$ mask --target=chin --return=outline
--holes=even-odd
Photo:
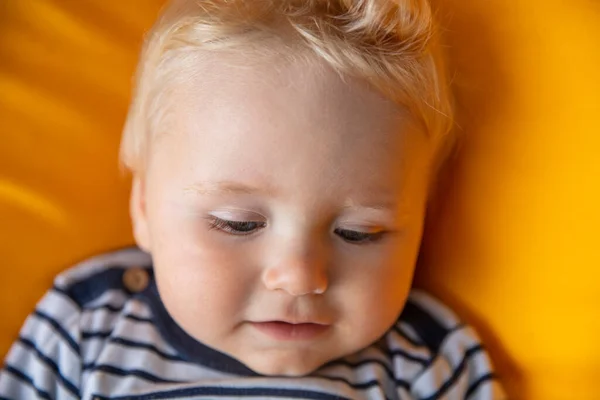
[[[260,355],[246,363],[245,364],[256,373],[267,376],[275,376],[298,377],[307,375],[313,372],[323,365],[327,361],[319,362],[315,360],[307,360],[305,356],[300,355],[284,357],[271,357],[264,355]]]

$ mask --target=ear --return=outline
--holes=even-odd
[[[138,247],[149,253],[151,252],[151,245],[149,228],[146,205],[146,189],[144,177],[145,176],[137,174],[133,177],[130,201],[130,214],[132,221],[134,238]]]

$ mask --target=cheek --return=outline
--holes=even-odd
[[[168,211],[152,215],[151,233],[153,242],[152,253],[157,283],[162,299],[167,309],[178,323],[193,336],[200,339],[209,339],[211,334],[217,335],[220,327],[225,331],[229,324],[241,318],[248,300],[251,296],[256,279],[252,266],[252,261],[245,256],[248,252],[234,251],[229,241],[219,233],[206,229],[206,221],[191,217],[185,217]]]
[[[253,291],[250,277],[244,276],[244,264],[226,252],[220,252],[216,249],[209,251],[183,251],[173,241],[171,246],[161,246],[153,255],[156,279],[160,294],[165,306],[174,319],[190,334],[200,340],[212,341],[232,329],[232,325],[243,318],[246,306]]]
[[[397,320],[405,304],[410,291],[411,283],[410,279],[404,279],[406,274],[400,277],[396,274],[388,274],[384,277],[375,275],[370,278],[365,278],[353,301],[346,305],[346,313],[348,320],[348,326],[353,327],[352,332],[353,341],[352,348],[356,349],[363,348],[376,341],[384,335]]]
[[[410,240],[402,243],[394,243],[389,245],[388,249],[370,258],[348,260],[348,268],[345,275],[340,277],[343,283],[339,293],[345,314],[350,326],[362,333],[362,339],[368,341],[374,340],[381,336],[395,322],[403,308],[411,288],[418,248],[418,242]]]

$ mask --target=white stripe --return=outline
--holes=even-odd
[[[422,339],[420,337],[416,332],[413,327],[404,321],[399,321],[396,325],[397,328],[402,332],[410,339],[417,343],[422,343]]]
[[[417,398],[425,398],[430,396],[436,392],[442,383],[447,381],[452,375],[453,369],[446,358],[437,356],[430,367],[423,372],[416,380],[411,387],[411,394]]]
[[[80,359],[71,351],[64,348],[70,345],[62,342],[62,339],[53,337],[51,341],[45,336],[40,339],[42,335],[38,335],[37,340],[21,335],[26,339],[33,343],[36,348],[43,356],[52,360],[57,366],[62,376],[76,387],[78,386],[80,377]],[[16,342],[13,347],[20,351],[22,356],[27,356],[38,360],[39,365],[45,368],[46,363],[37,357],[35,350],[28,347],[20,342]],[[48,373],[55,374],[48,366]],[[19,360],[15,360],[16,365],[21,365]]]
[[[382,395],[386,395],[388,397],[393,397],[396,387],[394,382],[389,377],[385,369],[385,367],[377,363],[369,363],[355,368],[343,365],[337,365],[320,370],[318,374],[325,377],[334,378],[341,378],[348,382],[351,385],[360,385],[375,380],[379,382],[378,388],[382,391]],[[391,366],[387,365],[388,369],[393,373]],[[367,391],[373,392],[373,388],[368,388]],[[385,365],[389,363],[384,363]]]
[[[132,298],[120,289],[111,289],[113,290],[108,290],[96,299],[86,305],[82,311],[83,314],[88,314],[96,312],[97,310],[107,306],[119,311],[110,311],[106,309],[103,311],[112,312],[116,317],[120,314],[130,314],[142,318],[149,318],[152,316],[152,312],[150,308],[143,300],[136,298]]]
[[[469,358],[466,370],[468,371],[469,383],[470,384],[476,381],[479,377],[492,372],[490,368],[490,363],[488,355],[484,351],[479,351],[478,353],[473,355]]]
[[[129,299],[130,296],[126,294],[123,290],[117,289],[108,289],[101,295],[87,304],[85,305],[85,309],[94,309],[98,307],[106,306],[110,306],[114,307],[119,308],[123,307]]]
[[[199,375],[204,379],[212,379],[221,378],[227,376],[219,371],[213,370],[183,361],[173,361],[164,359],[152,351],[141,348],[136,348],[125,346],[116,343],[108,342],[96,363],[98,365],[104,365],[113,366],[125,370],[137,370],[144,371],[161,379],[175,381],[188,381],[196,379]]]
[[[395,377],[398,378],[403,379],[409,382],[413,381],[417,375],[423,371],[424,367],[423,365],[409,360],[400,356],[398,356],[393,358],[393,369]]]
[[[137,317],[141,318],[145,318],[147,319],[152,318],[153,314],[151,309],[145,302],[140,299],[132,299],[126,303],[123,310],[123,314],[131,314]]]
[[[115,329],[115,327],[125,324],[138,327],[137,329],[148,329],[153,328],[153,324],[151,322],[141,321],[125,317],[129,314],[135,317],[146,318],[142,315],[136,315],[136,313],[125,313],[113,312],[107,309],[100,308],[95,310],[87,310],[82,313],[81,324],[82,327],[85,332],[101,332]]]
[[[445,339],[440,348],[440,353],[451,361],[454,368],[461,362],[464,357],[466,351],[471,348],[480,344],[480,342],[475,335],[475,333],[471,327],[466,326],[450,333]]]
[[[105,332],[114,330],[118,326],[126,323],[126,329],[149,329],[153,328],[152,322],[140,321],[126,317],[130,316],[146,319],[150,318],[148,310],[143,306],[137,305],[133,301],[126,304],[121,312],[114,312],[108,309],[100,308],[92,310],[83,310],[81,317],[81,326],[85,332]]]
[[[334,396],[339,396],[355,400],[381,398],[380,388],[375,387],[370,390],[359,393],[340,382],[323,381],[323,379],[309,377],[293,378],[264,378],[260,377],[252,378],[245,377],[241,378],[210,380],[203,380],[202,385],[194,384],[154,384],[135,377],[119,377],[100,373],[91,380],[92,385],[87,388],[84,394],[84,398],[93,394],[114,397],[147,393],[166,392],[172,390],[180,390],[188,388],[209,387],[219,386],[228,389],[277,389],[311,391],[327,394]],[[237,399],[241,397],[225,396],[217,396],[213,395],[202,396],[195,395],[193,399],[230,399]],[[271,398],[267,396],[260,396],[261,400]],[[273,397],[274,399],[281,400],[281,397]],[[247,398],[259,398],[253,396]]]
[[[413,356],[421,358],[426,360],[431,358],[431,353],[426,347],[422,346],[415,346],[395,331],[392,329],[386,334],[386,339],[388,339],[388,346],[391,351],[402,350],[407,353]]]
[[[36,387],[50,394],[56,393],[58,396],[51,397],[64,399],[77,398],[66,389],[65,389],[54,371],[37,357],[34,351],[17,342],[13,347],[7,361],[11,366],[19,370],[26,375],[33,379]],[[49,356],[54,360],[56,364],[71,364],[70,369],[73,370],[77,362],[66,363],[65,360],[57,361],[58,355],[52,354],[56,357]],[[78,372],[76,381],[67,376],[68,380],[77,387],[79,374]],[[70,376],[74,375],[72,370]]]
[[[127,340],[151,344],[164,353],[171,355],[176,355],[177,353],[175,349],[165,341],[154,326],[149,324],[128,319],[121,318],[112,330],[111,335],[114,337],[119,337]],[[98,338],[87,338],[82,341],[82,353],[85,364],[93,362],[104,349],[102,347],[107,343],[106,339]],[[91,319],[87,332],[105,332],[106,328],[95,319]]]
[[[49,316],[56,321],[74,336],[76,335],[76,330],[71,329],[77,326],[77,322],[80,312],[77,306],[69,297],[64,294],[51,289],[36,306],[36,310],[40,311]]]
[[[60,347],[62,352],[68,351],[75,357],[79,356],[67,341],[50,322],[35,315],[30,315],[27,319],[21,331],[20,335],[27,338],[38,345],[43,344],[46,349],[50,348],[52,346]],[[56,321],[69,335],[70,338],[77,344],[79,331],[76,326],[78,320],[75,314],[72,319],[63,325],[60,320]],[[60,346],[56,343],[61,342]],[[70,350],[64,350],[65,347]]]
[[[11,372],[3,371],[0,375],[0,395],[7,397],[11,399],[33,399],[37,398],[37,392],[30,385],[14,375]]]

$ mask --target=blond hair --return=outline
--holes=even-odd
[[[302,51],[325,60],[328,65],[343,75],[363,79],[382,93],[408,109],[436,142],[444,142],[452,125],[452,109],[443,61],[435,32],[431,8],[427,0],[174,0],[166,8],[146,38],[136,76],[136,83],[123,134],[120,157],[124,167],[138,172],[145,163],[149,139],[156,133],[165,113],[163,99],[167,90],[166,82],[176,75],[174,71],[191,62],[177,62],[202,49],[213,52],[242,49],[260,53],[270,50],[269,40],[275,40],[286,46],[276,46],[278,52],[292,54]]]

